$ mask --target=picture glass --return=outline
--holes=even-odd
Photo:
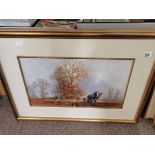
[[[38,106],[61,107],[75,107],[82,108],[87,107],[105,108],[123,108],[123,105],[125,98],[127,90],[129,84],[134,61],[133,59],[110,59],[84,58],[47,58],[19,57],[18,59],[25,86],[29,100],[31,106]]]

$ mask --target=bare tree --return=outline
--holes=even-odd
[[[88,69],[86,69],[80,60],[76,59],[73,59],[69,60],[65,60],[64,63],[64,67],[67,74],[66,74],[68,79],[69,79],[71,84],[74,83],[75,79],[76,80],[80,81],[81,79],[89,77],[88,76]]]
[[[85,68],[85,67],[80,60],[76,59],[73,59],[69,60],[64,60],[63,64],[62,65],[58,65],[55,70],[51,77],[51,78],[56,80],[57,81],[56,88],[58,95],[62,98],[74,99],[78,99],[85,94],[84,93],[84,92],[80,87],[78,83],[78,82],[87,78],[88,78],[88,69]]]
[[[114,90],[113,88],[109,88],[108,96],[109,100],[113,100]]]
[[[116,101],[120,101],[121,98],[120,95],[121,94],[120,90],[116,90],[114,98]]]
[[[38,89],[40,93],[40,98],[47,98],[48,96],[48,90],[47,90],[49,86],[49,82],[48,84],[47,80],[41,79],[37,79],[33,84],[33,88]]]
[[[33,84],[30,86],[28,86],[27,90],[28,88],[28,91],[30,98],[38,98],[37,94],[36,93],[34,85]]]

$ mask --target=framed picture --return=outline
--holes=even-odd
[[[85,108],[83,107],[96,108],[123,108],[123,105],[125,98],[132,70],[134,63],[134,59],[112,59],[90,58],[73,58],[69,57],[69,58],[46,57],[42,58],[32,57],[18,57],[18,59],[22,75],[24,80],[28,98],[31,106],[56,107],[78,107]]]
[[[21,37],[13,38],[1,38],[0,41],[0,52],[1,74],[9,92],[9,95],[12,101],[13,108],[18,119],[35,120],[58,120],[81,121],[92,121],[115,122],[124,122],[135,123],[144,105],[145,100],[154,76],[155,66],[155,39],[113,38],[105,38],[101,37],[97,38],[91,37],[88,38],[83,36],[78,38],[77,37],[63,36],[63,32],[61,37],[52,37],[44,38],[46,37],[36,38]]]

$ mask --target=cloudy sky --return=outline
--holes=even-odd
[[[84,66],[88,69],[89,73],[89,78],[80,82],[80,85],[86,93],[86,95],[91,94],[95,91],[97,91],[102,92],[105,97],[108,95],[109,88],[113,88],[114,94],[118,89],[120,92],[120,96],[124,97],[125,92],[127,85],[128,80],[132,66],[133,61],[131,60],[122,60],[94,59],[80,59]],[[55,95],[51,92],[54,92],[55,80],[50,80],[50,76],[53,72],[58,64],[63,64],[64,59],[44,58],[20,58],[20,60],[23,71],[27,85],[31,86],[35,80],[40,79],[44,79],[48,81],[50,86],[48,92],[49,90],[49,96],[53,96]]]

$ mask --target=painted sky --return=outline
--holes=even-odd
[[[132,66],[133,62],[133,60],[129,60],[99,59],[80,59],[86,68],[88,68],[89,72],[89,78],[80,82],[80,85],[86,93],[86,95],[93,93],[94,91],[98,91],[103,93],[103,97],[107,97],[109,89],[110,88],[112,88],[115,94],[118,89],[120,92],[120,96],[123,98],[126,90],[127,84]],[[65,59],[45,58],[20,58],[20,60],[23,72],[25,77],[26,83],[28,85],[32,85],[32,83],[38,79],[46,79],[49,83],[50,86],[48,92],[49,92],[49,96],[54,96],[53,91],[54,93],[54,86],[56,81],[50,79],[50,76],[53,72],[58,64],[62,64],[64,60]]]

